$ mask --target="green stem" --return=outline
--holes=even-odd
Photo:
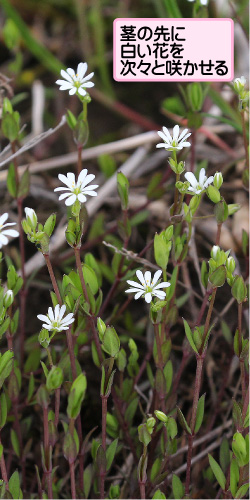
[[[90,305],[86,286],[83,274],[82,265],[80,255],[80,248],[74,247],[74,251],[76,260],[76,264],[80,280],[83,292],[84,297],[87,303]]]
[[[240,364],[241,380],[242,392],[242,396],[243,402],[245,401],[246,393],[245,373],[245,365],[244,360],[241,356],[242,346],[242,303],[238,304],[238,325],[239,345],[239,356]]]
[[[243,136],[244,145],[246,161],[246,167],[249,171],[249,163],[248,146],[248,142],[246,129],[246,125],[244,115],[244,110],[242,110],[241,113],[242,124]]]
[[[61,297],[57,283],[53,269],[50,259],[49,254],[43,254],[45,260],[49,273],[53,288],[57,298],[58,302],[60,306],[62,305],[62,301]]]
[[[3,451],[0,460],[0,466],[2,478],[5,483],[7,490],[8,488],[8,479],[6,467],[4,456],[4,452]],[[1,444],[1,438],[0,440],[0,446]]]
[[[201,385],[202,373],[206,350],[204,348],[205,340],[209,329],[211,317],[213,309],[217,288],[215,288],[212,293],[209,307],[206,319],[204,330],[202,345],[200,349],[200,354],[196,355],[197,364],[195,382],[192,411],[190,426],[191,431],[191,435],[188,436],[188,443],[187,466],[186,473],[185,494],[189,496],[189,491],[191,475],[191,464],[192,456],[193,440],[195,433],[195,428],[198,404]]]

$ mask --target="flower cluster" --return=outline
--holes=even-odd
[[[17,237],[19,236],[19,232],[14,229],[5,229],[10,227],[11,226],[16,225],[16,223],[4,223],[7,221],[8,217],[8,213],[4,213],[4,214],[0,216],[0,249],[5,245],[9,244],[8,243],[8,236],[13,237]]]

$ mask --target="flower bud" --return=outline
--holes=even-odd
[[[234,204],[229,204],[228,207],[228,211],[229,215],[233,215],[235,213],[239,210],[240,210],[241,206],[240,204],[236,203]]]
[[[235,265],[235,261],[233,257],[231,256],[227,259],[226,263],[226,267],[227,271],[231,274],[234,272],[236,264]]]
[[[148,418],[146,423],[147,429],[150,434],[152,434],[154,427],[156,423],[156,421],[154,417],[149,417],[151,418]]]
[[[171,240],[171,239],[173,235],[173,231],[174,227],[175,226],[171,225],[165,230],[165,237],[168,241]]]
[[[97,323],[97,327],[100,339],[102,340],[103,338],[103,336],[106,330],[106,326],[103,320],[99,317],[98,316]]]
[[[35,231],[37,226],[37,216],[34,210],[28,207],[25,207],[24,212],[25,210],[26,218],[26,219],[32,230]]]
[[[12,290],[8,290],[5,294],[3,298],[3,304],[6,309],[10,307],[12,304],[14,300],[14,295]]]
[[[211,253],[211,257],[216,261],[217,256],[219,256],[218,251],[220,254],[220,247],[216,245],[215,244],[212,248]]]
[[[246,82],[246,80],[244,76],[239,77],[241,78],[236,78],[233,83],[234,88],[237,93],[239,93],[244,89]]]
[[[156,410],[154,411],[156,412],[154,412],[157,418],[161,421],[165,423],[167,423],[168,419],[168,418],[162,411]]]
[[[214,176],[214,180],[213,182],[214,186],[218,189],[220,189],[221,186],[223,182],[223,176],[221,172],[216,172]]]

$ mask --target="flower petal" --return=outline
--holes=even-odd
[[[71,77],[71,78],[75,80],[76,78],[75,71],[71,68],[67,68],[66,71]]]
[[[151,285],[151,278],[152,280],[151,276],[151,272],[150,271],[146,271],[144,276],[145,278],[146,285]]]
[[[164,299],[166,295],[166,293],[162,291],[155,291],[157,292],[153,292],[153,295],[160,299]]]
[[[65,202],[66,205],[69,206],[73,205],[75,202],[77,198],[75,194],[72,194]]]
[[[151,293],[147,293],[145,296],[145,300],[148,304],[149,303],[152,301],[152,294]]]
[[[189,183],[190,183],[192,187],[196,187],[198,183],[198,182],[195,176],[192,172],[186,172],[184,176]]]
[[[71,196],[71,193],[67,192],[62,194],[59,196],[59,201],[60,201],[67,198],[67,197]]]
[[[173,129],[173,139],[174,141],[178,141],[179,133],[179,129],[180,131],[179,125],[175,125]]]
[[[142,284],[142,285],[146,286],[146,284],[144,276],[141,270],[137,270],[136,273],[136,275],[139,280]]]
[[[82,184],[84,181],[88,173],[88,170],[86,169],[82,169],[78,177],[77,182],[77,186],[81,186],[79,185]]]
[[[169,143],[172,143],[172,138],[170,133],[167,127],[163,126],[163,131],[167,138]]]
[[[203,185],[205,180],[206,180],[205,172],[205,168],[203,168],[200,170],[199,177],[199,184],[202,185]]]
[[[72,78],[71,77],[65,70],[61,70],[61,76],[66,80],[72,84],[73,82]]]
[[[214,181],[214,176],[211,176],[205,181],[204,186],[205,188]]]
[[[79,185],[80,185],[80,183],[82,188],[86,186],[88,184],[93,180],[95,179],[95,175],[93,174],[86,175],[85,177],[81,179],[80,176],[82,174],[80,174],[78,179],[78,183],[80,179],[80,181]]]
[[[83,83],[83,84],[89,80],[94,76],[94,72],[91,72],[91,73],[82,79],[81,83]]]
[[[162,270],[157,270],[154,275],[152,281],[151,285],[154,286],[157,282],[162,274]]]
[[[78,88],[74,87],[70,89],[72,90],[69,91],[69,95],[74,95],[76,93],[77,89]]]
[[[87,71],[88,66],[86,62],[82,62],[78,64],[77,69],[77,75],[79,80],[81,80],[83,78]]]
[[[137,293],[136,294],[134,297],[135,300],[137,300],[142,296],[144,292],[142,291],[140,291]]]
[[[85,96],[87,93],[84,89],[83,87],[79,87],[77,90],[78,92],[81,96]]]
[[[1,233],[0,234],[0,242],[1,246],[7,245],[8,243],[8,238]]]
[[[42,321],[47,323],[50,324],[50,321],[48,317],[42,314],[38,315],[37,314],[37,318]]]
[[[19,236],[19,232],[15,230],[11,229],[9,229],[1,231],[1,234],[4,235],[13,237],[17,237]]]
[[[168,282],[162,282],[160,283],[155,286],[154,285],[154,290],[156,290],[162,288],[166,288],[170,286],[171,284]]]
[[[48,309],[48,313],[49,319],[53,322],[55,320],[54,313],[52,307],[49,307]]]
[[[145,285],[143,285],[134,281],[130,280],[127,280],[127,283],[130,285],[139,289],[144,289],[145,287]]]
[[[3,213],[5,214],[1,215],[0,220],[0,226],[2,226],[8,218],[8,213]]]
[[[179,137],[179,142],[183,140],[184,140],[184,137],[187,133],[187,137],[188,137],[192,134],[188,132],[188,129],[183,129]]]
[[[85,203],[87,200],[86,196],[82,193],[80,193],[77,195],[77,199],[82,203]]]

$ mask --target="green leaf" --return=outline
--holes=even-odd
[[[133,399],[128,406],[125,412],[125,416],[124,417],[125,421],[129,424],[132,424],[133,419],[135,415],[136,411],[138,407],[138,403],[139,401],[137,397]]]
[[[231,462],[230,469],[230,489],[233,496],[234,498],[237,490],[239,478],[239,467],[237,463],[235,458],[233,458]]]
[[[115,439],[109,446],[107,449],[106,453],[107,467],[107,471],[109,470],[111,466],[114,459],[117,448],[118,443],[118,439]]]
[[[195,432],[196,434],[199,430],[202,424],[203,420],[204,412],[205,398],[205,394],[203,394],[199,399],[197,407],[196,421],[195,424]]]
[[[233,284],[232,289],[232,293],[233,297],[237,300],[238,304],[244,302],[247,296],[247,288],[242,277],[243,276],[237,276]]]
[[[166,499],[166,497],[163,492],[162,493],[160,489],[158,489],[154,494],[152,498],[154,500],[154,499],[157,500],[162,500]]]
[[[225,490],[226,484],[226,479],[224,474],[220,466],[210,454],[208,454],[209,462],[215,476],[219,484],[223,491]]]
[[[23,174],[20,180],[18,188],[18,197],[23,198],[21,197],[25,197],[28,195],[30,187],[30,175],[28,167]]]
[[[85,498],[88,498],[91,486],[92,478],[92,464],[89,464],[84,470],[84,492]]]
[[[117,177],[117,187],[119,196],[121,200],[122,210],[127,210],[128,206],[128,200],[129,186],[129,182],[127,178],[122,172],[118,172]]]
[[[220,463],[222,468],[225,473],[230,463],[230,450],[228,440],[227,438],[223,438],[220,448]]]
[[[242,485],[237,491],[234,498],[237,499],[239,499],[244,498],[244,497],[246,494],[249,488],[249,483],[246,483]]]
[[[227,275],[226,271],[226,267],[224,265],[220,265],[215,271],[210,274],[209,275],[209,281],[214,288],[220,287],[223,286],[226,280]]]
[[[18,439],[16,432],[12,429],[11,430],[11,441],[13,449],[16,454],[19,459],[20,457],[20,447]]]
[[[120,348],[120,340],[114,328],[112,327],[107,327],[103,336],[102,341],[102,347],[104,351],[108,353],[111,357],[115,357],[118,353]]]
[[[191,430],[187,423],[185,418],[182,412],[178,406],[177,407],[177,414],[179,422],[182,427],[187,433],[191,435]]]
[[[176,499],[182,499],[184,495],[185,492],[184,487],[181,481],[177,475],[173,474],[172,481],[172,487],[175,500]]]
[[[69,418],[73,418],[75,419],[79,414],[81,409],[81,405],[85,396],[85,394],[87,386],[87,381],[86,377],[82,372],[74,381],[71,387],[69,397],[68,395],[68,400],[67,413]]]
[[[147,428],[146,424],[142,424],[138,426],[139,441],[142,443],[147,447],[151,440],[152,439],[150,434]]]
[[[177,0],[163,0],[164,5],[166,10],[167,16],[167,17],[174,18],[181,18],[182,16],[181,12],[176,1]]]
[[[17,194],[17,189],[15,173],[15,168],[13,163],[11,163],[8,170],[7,179],[7,187],[9,192],[12,197],[16,198]]]
[[[172,384],[173,376],[173,365],[171,360],[169,360],[166,364],[163,371],[164,373],[165,378],[166,382],[166,392],[169,393]]]
[[[198,354],[198,351],[195,345],[192,334],[191,330],[186,320],[183,317],[184,326],[186,335],[190,345],[193,350]]]
[[[8,410],[7,406],[7,402],[6,397],[4,392],[2,392],[0,396],[0,428],[1,430],[4,426],[6,422]]]
[[[12,475],[9,480],[9,490],[12,495],[13,499],[22,499],[23,497],[22,492],[20,488],[20,480],[18,471],[15,471]]]
[[[113,156],[112,156],[108,154],[101,154],[98,158],[97,160],[101,170],[105,176],[107,178],[111,177],[114,173],[116,170],[116,162]]]

